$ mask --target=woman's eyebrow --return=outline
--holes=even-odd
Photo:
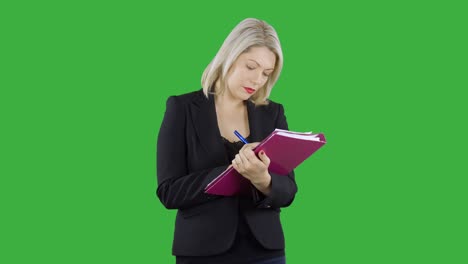
[[[252,59],[247,59],[253,61],[254,62],[260,67],[262,66],[256,61]],[[270,69],[265,69],[268,70],[273,70],[273,68],[268,68]]]

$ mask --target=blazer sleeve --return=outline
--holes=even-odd
[[[280,175],[270,172],[271,178],[271,189],[270,193],[267,197],[257,190],[258,195],[254,195],[254,200],[258,208],[267,208],[274,207],[272,208],[286,207],[290,205],[293,201],[297,192],[297,186],[295,180],[295,175],[293,171],[287,175]],[[276,128],[288,130],[288,126],[284,112],[283,105],[279,104],[278,116],[276,120]]]
[[[185,132],[185,125],[186,113],[183,105],[177,101],[177,97],[169,97],[166,103],[166,111],[159,132],[157,142],[157,177],[158,185],[156,193],[158,197],[164,206],[169,209],[185,209],[215,199],[217,196],[204,193],[204,189],[207,184],[228,167],[226,166],[217,167],[188,173],[187,164],[187,150]]]

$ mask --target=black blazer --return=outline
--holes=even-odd
[[[169,209],[178,209],[176,219],[172,253],[176,255],[189,256],[207,256],[222,253],[230,247],[236,235],[239,213],[239,198],[204,194],[204,187],[229,166],[231,162],[228,158],[218,127],[213,95],[207,99],[201,90],[182,95],[168,97],[166,110],[159,133],[157,144],[157,175],[158,185],[156,193],[163,205]],[[242,211],[256,239],[267,249],[284,249],[284,237],[280,221],[280,207],[285,207],[291,204],[297,191],[293,172],[286,176],[271,173],[272,190],[269,196],[265,197],[252,186],[254,193],[250,207]],[[250,100],[247,104],[251,142],[260,142],[276,128],[288,129],[282,105],[271,101],[267,106],[255,106]]]

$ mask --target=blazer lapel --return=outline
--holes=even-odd
[[[191,105],[191,112],[193,116],[193,127],[194,125],[198,137],[202,146],[210,156],[212,156],[220,166],[225,165],[229,163],[228,159],[218,126],[213,94],[212,96],[211,93],[207,99],[201,90],[198,95]]]
[[[257,142],[261,141],[261,118],[258,114],[260,113],[257,111],[255,111],[255,104],[248,100],[247,103],[247,107],[249,123],[250,137],[251,141],[253,142]]]

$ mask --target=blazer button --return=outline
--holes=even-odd
[[[271,205],[267,205],[264,207],[269,208],[271,207]]]

